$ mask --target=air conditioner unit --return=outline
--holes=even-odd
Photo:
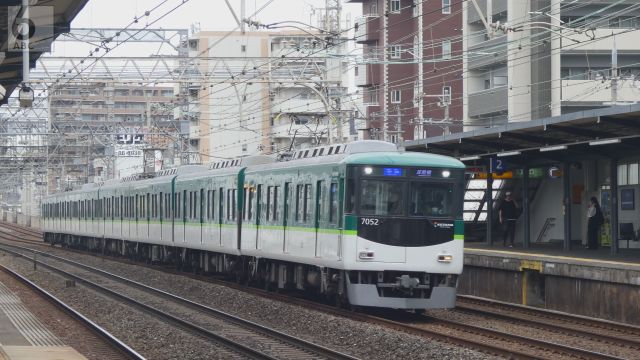
[[[20,107],[25,107],[23,108],[31,107],[33,103],[34,98],[34,94],[33,90],[29,87],[23,86],[21,90],[20,88],[19,95],[19,101]]]

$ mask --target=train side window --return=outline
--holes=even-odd
[[[223,215],[224,209],[224,188],[220,187],[219,190],[218,215],[218,219],[221,224],[224,219],[224,213]]]
[[[267,189],[266,210],[266,212],[265,217],[266,221],[271,221],[271,215],[273,211],[272,206],[273,200],[273,192],[274,186],[268,186]]]
[[[192,211],[193,215],[192,218],[194,219],[198,219],[198,203],[199,205],[198,197],[198,193],[199,192],[195,191],[193,193]]]
[[[355,188],[355,180],[351,178],[348,178],[346,182],[346,186],[345,207],[345,212],[348,213],[353,213],[355,206],[355,195],[356,197]]]
[[[257,186],[256,199],[256,204],[255,217],[258,224],[260,222],[261,210],[263,199],[262,200],[263,192],[263,184],[262,186],[261,184]]]
[[[212,198],[212,190],[207,190],[206,214],[206,218],[209,220],[211,220],[211,216],[212,204],[213,199]]]
[[[330,184],[329,195],[329,200],[330,204],[329,209],[329,222],[334,225],[337,221],[338,213],[338,184],[333,182]]]
[[[325,206],[324,191],[325,181],[321,180],[317,181],[316,188],[316,197],[315,195],[316,202],[314,218],[315,220],[315,226],[317,227],[319,226],[319,222],[323,220],[322,215],[324,211]]]
[[[183,190],[183,194],[182,199],[183,202],[181,208],[181,213],[183,220],[186,220],[188,217],[188,211],[187,213],[188,207],[188,199],[187,195],[188,191],[187,190]]]
[[[279,217],[278,198],[279,190],[279,186],[275,186],[273,190],[273,194],[272,199],[273,197],[272,212],[272,219],[273,221],[277,221]]]
[[[304,199],[304,212],[303,221],[308,221],[310,217],[311,201],[311,184],[306,184],[305,186]]]
[[[232,197],[231,201],[232,209],[232,219],[235,220],[236,220],[238,215],[237,212],[237,205],[238,207],[237,201],[238,191],[237,189],[233,189],[232,192]]]
[[[232,191],[233,190],[229,189],[227,191],[226,210],[227,220],[231,220],[231,205]]]
[[[199,203],[198,208],[198,217],[201,222],[204,218],[205,212],[203,206],[205,206],[207,204],[205,200],[204,191],[204,189],[200,189]]]
[[[303,197],[304,185],[297,185],[296,188],[296,199],[295,220],[298,221],[302,221],[303,217],[304,210],[303,205],[304,200]]]
[[[146,196],[145,211],[147,221],[151,216],[151,211],[152,206],[150,205],[151,201],[150,193],[147,193]]]
[[[249,195],[248,195],[250,191],[247,187],[243,188],[243,202],[242,213],[241,215],[244,220],[245,220],[249,219],[247,217],[249,206],[248,202],[249,200]]]
[[[181,194],[177,192],[176,196],[174,214],[176,215],[174,216],[176,219],[180,218],[181,210],[181,201],[180,203]]]
[[[215,213],[215,209],[214,207],[216,194],[215,190],[207,190],[207,219],[212,220]]]
[[[247,220],[251,220],[253,218],[253,214],[254,210],[253,202],[255,195],[255,190],[252,188],[248,188],[248,196],[249,194],[247,201],[248,206],[247,209]]]
[[[190,204],[191,206],[191,217],[192,219],[196,219],[197,217],[197,194],[196,190],[191,192],[192,196]]]

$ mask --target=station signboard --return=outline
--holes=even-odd
[[[143,151],[142,149],[132,148],[120,148],[116,149],[115,154],[118,157],[142,157],[143,155]]]

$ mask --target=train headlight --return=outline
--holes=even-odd
[[[373,173],[373,169],[370,167],[365,167],[364,169],[364,173],[367,175],[369,175]]]
[[[442,171],[442,175],[445,179],[446,178],[450,177],[451,174],[449,170],[444,170]]]
[[[370,260],[374,258],[375,257],[375,253],[372,251],[366,250],[364,251],[360,251],[359,254],[359,258],[363,260]]]
[[[438,255],[438,257],[437,261],[439,262],[448,263],[452,262],[453,258],[452,255]]]

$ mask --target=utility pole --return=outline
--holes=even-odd
[[[342,9],[341,0],[325,0],[325,9],[318,9],[324,16],[317,24],[329,38],[337,45],[333,47],[335,56],[326,58],[323,78],[331,80],[333,82],[323,86],[322,93],[326,94],[326,99],[330,101],[331,109],[327,116],[329,117],[328,128],[328,143],[330,144],[334,141],[331,137],[332,118],[335,119],[335,123],[337,128],[335,133],[339,143],[344,142],[343,123],[342,98],[346,93],[342,83],[342,76],[344,72],[344,63],[342,59],[344,42],[340,38],[342,31],[341,21],[342,17]]]

